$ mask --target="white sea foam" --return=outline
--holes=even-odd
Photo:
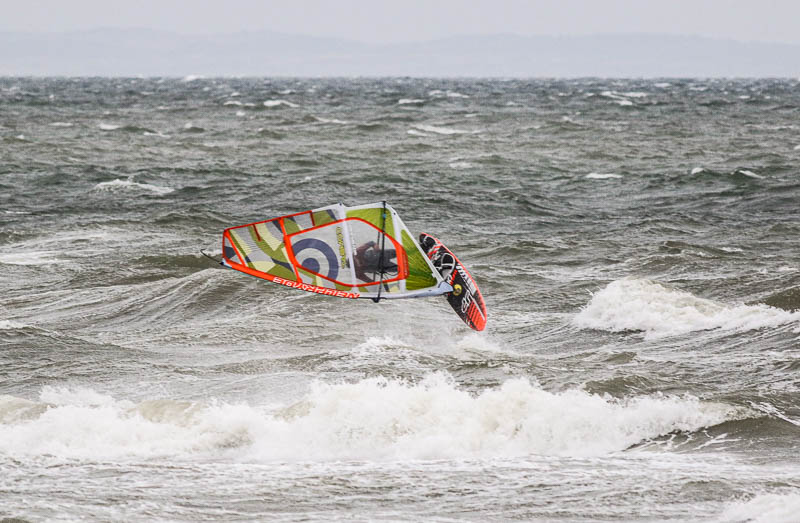
[[[167,135],[160,132],[156,132],[144,131],[143,134],[145,136],[153,136],[163,138],[170,138],[170,135]]]
[[[764,305],[729,305],[697,297],[687,292],[672,288],[651,280],[630,278],[614,281],[593,295],[589,303],[574,317],[574,322],[578,327],[618,332],[633,330],[645,332],[645,338],[654,338],[710,329],[748,330],[772,327],[800,321],[800,312],[791,312]]]
[[[114,192],[132,190],[143,190],[155,193],[160,195],[164,195],[172,192],[175,190],[169,187],[137,182],[127,179],[125,180],[119,179],[99,183],[94,186],[94,190],[103,191],[110,191]]]
[[[119,129],[122,126],[112,124],[100,123],[97,127],[102,130],[107,131],[111,131]]]
[[[51,455],[78,459],[149,458],[201,455],[248,461],[360,459],[372,460],[507,457],[530,455],[591,456],[621,451],[638,442],[678,430],[693,431],[742,416],[742,410],[719,403],[702,402],[696,398],[655,395],[619,400],[575,390],[551,393],[524,379],[512,379],[495,388],[474,395],[458,387],[444,374],[432,374],[415,384],[375,377],[351,384],[315,384],[303,400],[282,408],[166,400],[153,400],[134,404],[89,390],[45,388],[38,403],[0,395],[0,456]]]
[[[445,96],[449,98],[469,98],[469,96],[464,94],[453,91],[447,90],[449,91],[444,91],[437,89],[428,92],[428,95],[434,97],[440,97]]]
[[[228,100],[223,103],[224,106],[242,106],[242,102],[237,100]]]
[[[620,105],[625,106],[630,106],[634,103],[625,96],[625,95],[618,93],[614,91],[605,91],[601,93],[601,96],[609,98],[613,100]]]
[[[203,78],[203,76],[199,75],[187,75],[181,80],[184,82],[191,82]]]
[[[291,108],[300,107],[296,104],[285,100],[278,99],[276,100],[268,100],[263,102],[264,107],[273,108],[284,106]]]
[[[799,144],[795,146],[794,146],[793,150],[800,150],[800,144]]]
[[[741,174],[752,178],[759,179],[763,179],[766,177],[761,175],[760,175],[752,171],[744,169],[738,169],[734,171],[734,174]]]
[[[58,251],[46,250],[36,250],[18,251],[10,250],[0,254],[0,264],[16,265],[35,266],[61,263],[63,260],[58,257],[60,253]]]
[[[422,99],[401,99],[396,103],[399,105],[420,104],[424,103],[426,101]]]
[[[0,320],[0,330],[11,330],[25,328],[27,325],[11,320]]]
[[[414,136],[421,136],[425,137],[430,135],[429,134],[419,131],[415,129],[411,129],[407,131],[407,134]]]
[[[661,88],[666,88],[671,87],[671,84],[666,82],[661,82],[659,83],[652,84],[656,87]]]
[[[470,134],[474,134],[480,131],[472,131],[443,127],[424,124],[420,124],[413,127],[424,132],[425,132],[443,135]]]
[[[72,127],[74,124],[70,122],[53,122],[49,124],[49,125],[53,127]]]
[[[800,512],[800,490],[782,493],[771,493],[759,494],[748,500],[735,502],[725,510],[717,521],[723,522],[738,523],[742,522],[755,523],[797,523]]]
[[[314,117],[319,123],[334,124],[345,125],[350,123],[350,122],[337,119],[331,119],[319,117]]]
[[[242,117],[246,115],[245,111],[240,110],[235,113],[237,117]]]
[[[595,172],[587,174],[585,178],[590,179],[619,179],[624,177],[620,174],[610,173],[593,173]]]
[[[474,164],[464,161],[456,161],[449,163],[449,167],[453,169],[469,169],[474,167]]]

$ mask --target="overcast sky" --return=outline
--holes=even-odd
[[[159,29],[183,33],[206,34],[264,30],[316,36],[332,36],[374,43],[420,41],[456,35],[510,33],[521,35],[579,35],[605,33],[650,33],[696,35],[745,41],[761,41],[800,44],[800,0],[394,0],[145,0],[129,1],[107,0],[1,0],[0,31],[27,32],[50,32],[80,30],[101,27],[130,27]]]

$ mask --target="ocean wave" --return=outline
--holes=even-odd
[[[593,295],[590,301],[572,320],[579,327],[615,332],[643,331],[646,338],[655,338],[704,330],[719,329],[742,331],[778,326],[800,321],[800,314],[786,311],[765,305],[728,305],[699,297],[654,281],[631,278],[611,282],[603,289]]]
[[[124,180],[120,179],[115,179],[115,180],[99,183],[94,186],[93,190],[100,191],[107,191],[114,192],[136,190],[142,190],[147,191],[161,195],[172,193],[175,189],[169,187],[137,182],[128,179]]]
[[[152,134],[156,135],[160,133],[150,128],[140,126],[136,125],[121,125],[101,123],[97,126],[100,130],[107,131],[118,131],[134,133]]]
[[[737,501],[726,508],[717,521],[721,523],[733,522],[764,523],[795,523],[800,513],[800,489],[775,493],[764,493],[756,495],[749,499]]]
[[[623,93],[618,93],[615,91],[604,91],[599,94],[603,97],[609,98],[619,105],[624,106],[630,106],[634,105],[633,101],[629,100],[627,95]]]
[[[292,108],[296,108],[300,105],[281,99],[275,100],[268,100],[263,102],[263,106],[267,108],[278,108],[282,106]]]
[[[45,265],[62,263],[63,261],[59,256],[62,252],[51,250],[35,250],[29,251],[12,250],[0,254],[0,264],[32,266]]]
[[[202,127],[194,125],[192,122],[188,122],[184,124],[182,131],[188,133],[202,133],[206,131],[206,129]]]
[[[585,176],[585,178],[590,179],[602,180],[609,179],[619,179],[624,177],[620,174],[610,173],[598,173],[592,172]]]
[[[0,330],[13,330],[20,329],[28,327],[27,325],[11,320],[0,320]]]
[[[11,396],[0,396],[0,454],[13,456],[50,455],[79,459],[148,458],[224,454],[229,458],[251,461],[357,459],[431,459],[509,457],[525,455],[592,456],[622,451],[636,443],[675,431],[694,431],[739,416],[736,408],[691,397],[654,395],[618,400],[577,390],[551,393],[524,379],[513,379],[476,395],[460,389],[448,376],[436,373],[415,384],[382,378],[372,378],[349,384],[316,383],[301,401],[278,409],[246,405],[161,399],[133,403],[86,389],[44,388],[36,403]]]
[[[345,125],[350,123],[350,122],[337,119],[330,119],[326,118],[318,117],[315,116],[314,118],[317,122],[325,124],[334,124]]]
[[[473,131],[437,126],[430,125],[424,124],[414,125],[413,127],[418,130],[428,133],[432,133],[442,135],[472,134],[478,133],[481,131]]]

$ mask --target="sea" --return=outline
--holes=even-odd
[[[0,521],[86,521],[558,521],[798,522],[800,513],[800,79],[46,78],[0,78]],[[462,323],[443,297],[386,301],[336,299],[286,288],[220,266],[199,251],[219,257],[223,229],[335,203],[354,205],[386,200],[412,231],[435,235],[457,255],[479,284],[488,308],[487,330],[475,333]]]

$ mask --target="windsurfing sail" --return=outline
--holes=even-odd
[[[324,295],[347,298],[371,298],[375,300],[440,295],[453,291],[453,287],[442,278],[393,208],[384,202],[350,207],[338,204],[229,228],[223,232],[222,249],[222,264],[236,270],[289,287]]]

